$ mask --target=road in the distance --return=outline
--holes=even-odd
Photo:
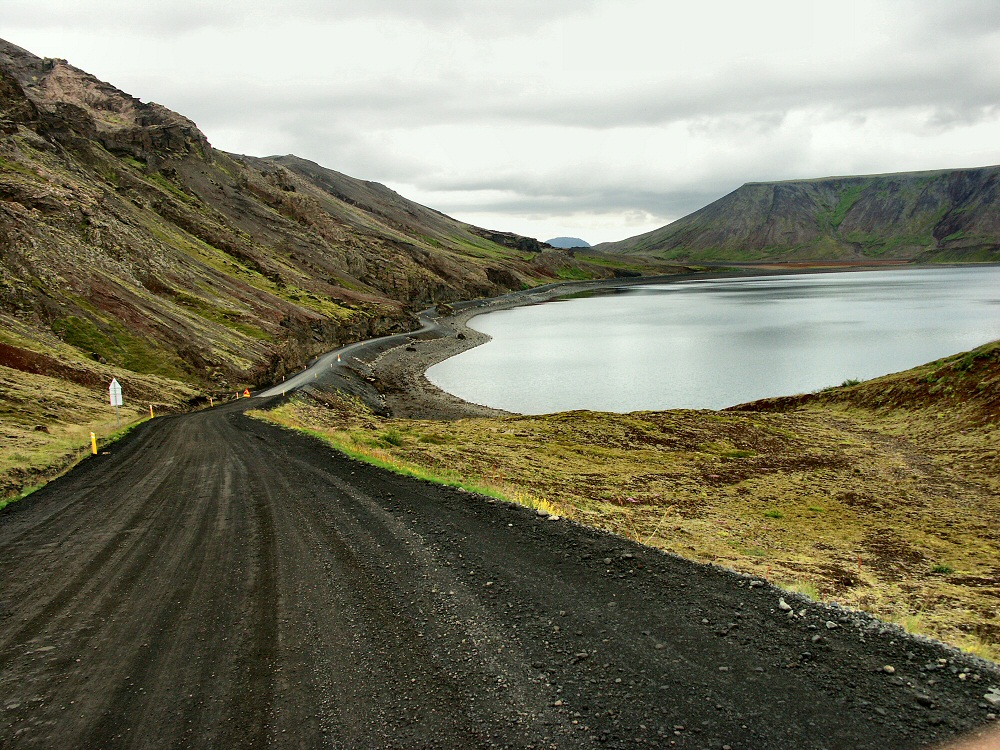
[[[244,402],[195,414],[154,420],[58,481],[0,513],[0,748],[117,748],[247,747],[366,748],[476,747],[917,748],[988,722],[984,695],[999,680],[982,665],[965,663],[951,652],[859,626],[851,617],[809,607],[801,618],[779,610],[776,590],[521,509],[396,476],[345,460],[317,442],[242,416]]]

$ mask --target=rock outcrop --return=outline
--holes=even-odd
[[[293,156],[256,158],[217,151],[192,121],[158,104],[143,102],[59,59],[43,59],[0,39],[0,329],[9,332],[5,343],[24,352],[61,353],[51,375],[75,374],[89,362],[223,391],[273,380],[319,353],[342,344],[411,327],[414,310],[434,303],[497,294],[557,277],[538,240],[479,229],[417,204],[376,183],[359,180]],[[608,276],[604,267],[573,261],[573,275]],[[0,365],[48,361],[24,354]]]

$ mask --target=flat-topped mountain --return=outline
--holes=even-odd
[[[659,258],[692,261],[902,260],[924,262],[1000,261],[1000,166],[981,168],[817,179],[767,183],[749,183],[701,209],[659,229],[618,242],[598,245],[596,249],[609,252],[645,254]]]
[[[582,239],[575,237],[561,236],[547,240],[547,244],[548,244],[554,247],[566,249],[577,248],[587,248],[591,247],[590,243]]]

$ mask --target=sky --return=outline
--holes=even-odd
[[[381,182],[409,198],[467,222],[544,239],[567,234],[595,244],[648,232],[696,210],[748,182],[1000,164],[1000,3],[995,0],[753,0],[544,0],[170,0],[2,0],[0,37],[43,57],[59,57],[145,101],[156,101],[194,120],[217,149],[258,156],[292,153],[358,178]]]

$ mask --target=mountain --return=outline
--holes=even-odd
[[[546,241],[547,244],[553,247],[564,249],[579,248],[588,248],[592,246],[589,243],[579,238],[573,237],[557,237]]]
[[[660,229],[618,242],[598,245],[594,249],[606,252],[645,254],[658,258],[691,261],[898,260],[926,262],[1000,261],[1000,166],[978,168],[747,184],[711,204]]]
[[[42,59],[8,42],[0,41],[0,375],[12,382],[27,373],[94,389],[115,375],[144,400],[202,392],[226,393],[277,379],[317,354],[341,344],[412,327],[414,311],[438,302],[498,294],[563,277],[584,278],[612,276],[614,266],[577,258],[530,238],[474,227],[408,200],[380,184],[356,179],[294,156],[255,158],[216,150],[192,121],[156,103],[145,103],[59,59]]]

